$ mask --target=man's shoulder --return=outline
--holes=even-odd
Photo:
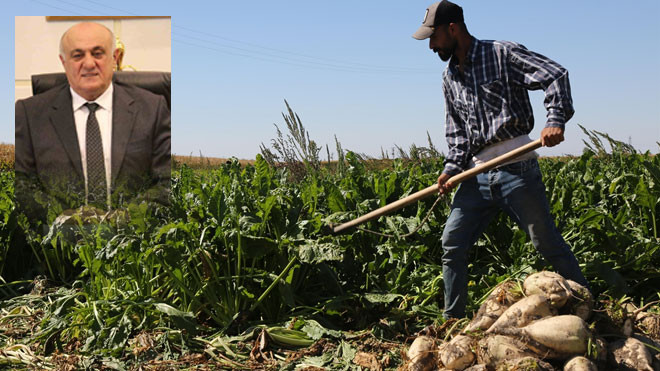
[[[476,58],[486,58],[487,61],[492,61],[494,58],[503,61],[508,61],[514,56],[520,56],[528,53],[528,49],[523,45],[517,42],[502,40],[479,40],[478,50],[474,52],[478,57]]]
[[[52,88],[42,93],[28,97],[23,99],[17,100],[17,104],[19,102],[27,107],[33,107],[47,105],[54,102],[64,94],[68,92],[69,84],[63,84]]]
[[[480,42],[482,42],[489,47],[501,52],[507,53],[508,52],[524,49],[524,50],[528,49],[522,44],[517,42],[501,40],[484,40]]]
[[[169,111],[168,99],[162,95],[154,93],[148,90],[128,84],[114,83],[114,89],[113,104],[118,104],[119,106],[128,105],[135,107],[142,112],[159,112],[163,110]]]
[[[521,44],[516,42],[503,40],[478,40],[480,46],[484,48],[490,48],[500,50],[505,50],[503,51],[519,48],[526,48]]]
[[[125,84],[114,82],[113,85],[114,88],[117,92],[117,94],[123,94],[127,95],[136,100],[143,101],[149,104],[157,104],[162,97],[161,95],[154,93],[150,91],[133,85]]]

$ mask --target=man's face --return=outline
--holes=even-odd
[[[95,100],[106,90],[112,81],[113,69],[116,59],[117,52],[112,53],[112,39],[111,34],[105,27],[92,23],[81,23],[70,28],[62,39],[62,48],[63,55],[60,56],[68,81],[73,90],[87,100]]]
[[[456,48],[457,44],[457,40],[450,34],[449,29],[450,26],[445,24],[437,27],[431,36],[429,40],[429,48],[431,49],[445,62],[449,60],[453,54]]]

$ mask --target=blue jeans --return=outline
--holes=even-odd
[[[444,253],[442,258],[443,268],[445,311],[444,318],[460,318],[465,316],[467,293],[467,258],[469,249],[476,241],[499,210],[503,210],[529,235],[534,246],[558,273],[587,287],[587,282],[582,273],[575,257],[557,229],[551,216],[537,159],[530,159],[502,166],[481,174],[461,184],[454,197],[451,210],[442,237],[442,242]]]

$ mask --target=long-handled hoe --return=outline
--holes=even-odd
[[[429,196],[438,192],[438,185],[434,184],[413,194],[375,210],[355,219],[337,226],[329,225],[330,233],[334,234],[338,234],[350,228],[387,214],[398,209]],[[465,171],[450,178],[447,182],[455,186],[462,182],[482,173],[494,168],[512,159],[541,147],[541,139],[536,140],[511,151],[495,158],[471,169]]]
[[[435,184],[426,188],[411,195],[389,204],[355,219],[337,226],[330,225],[326,227],[324,233],[331,234],[338,234],[343,231],[381,216],[403,207],[438,192],[438,186]],[[512,159],[541,147],[541,139],[534,141],[509,152],[484,163],[474,168],[465,171],[450,178],[448,182],[454,186],[483,172],[487,171]],[[249,310],[238,313],[225,329],[227,333],[234,334],[238,334],[240,326],[256,308],[262,300],[266,297],[279,281],[288,271],[295,261],[295,256],[280,275],[252,306]]]

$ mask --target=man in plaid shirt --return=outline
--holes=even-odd
[[[462,7],[445,0],[433,4],[427,9],[422,25],[413,37],[420,40],[430,38],[429,47],[449,64],[443,75],[443,86],[446,108],[446,137],[449,149],[443,172],[438,179],[439,192],[443,194],[449,193],[454,185],[447,182],[452,176],[533,141],[528,135],[533,129],[534,119],[527,91],[544,89],[547,120],[541,134],[542,145],[550,147],[564,141],[564,125],[574,114],[567,71],[557,63],[516,43],[511,42],[478,40],[469,34],[464,22]],[[460,184],[454,197],[450,214],[443,233],[443,275],[445,287],[445,318],[464,317],[467,294],[467,251],[483,232],[492,218],[501,210],[507,213],[530,237],[537,250],[562,276],[589,287],[575,257],[557,229],[551,216],[535,152],[531,152]]]

